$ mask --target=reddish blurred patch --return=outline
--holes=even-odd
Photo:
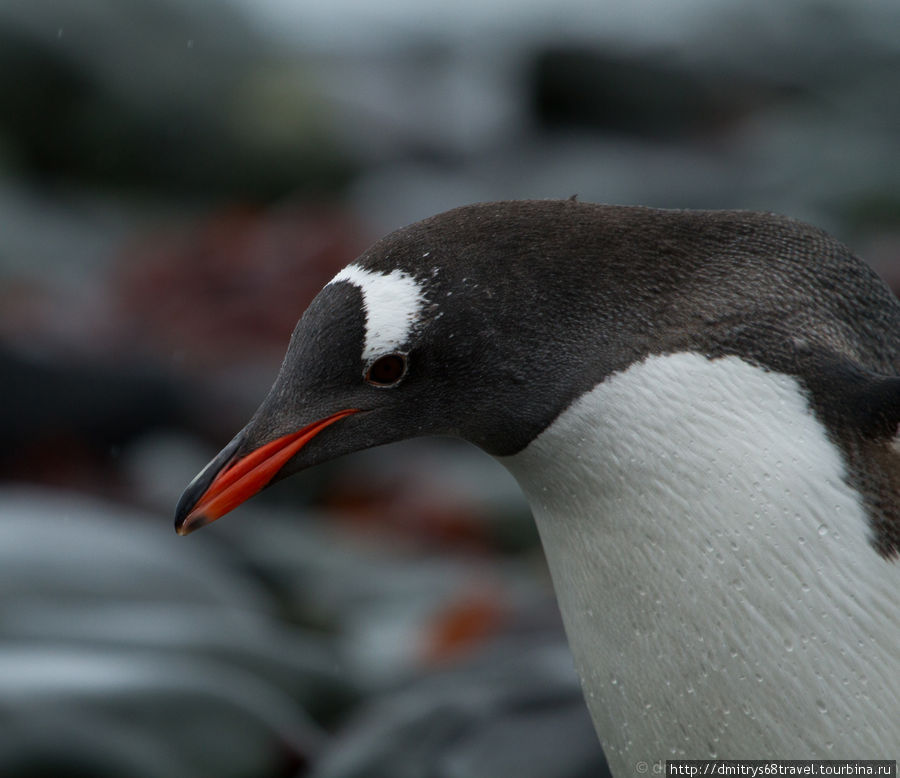
[[[425,665],[443,664],[459,658],[501,632],[506,622],[506,608],[500,591],[494,587],[481,587],[463,593],[437,613],[424,634],[422,656]]]
[[[339,269],[356,257],[366,245],[362,227],[351,215],[335,206],[320,204],[294,204],[270,210],[235,205],[206,219],[192,229],[171,234],[158,234],[126,246],[114,288],[122,334],[132,349],[179,361],[187,372],[201,373],[245,362],[280,362],[294,325],[313,297]]]
[[[389,478],[359,481],[360,472],[354,469],[353,478],[339,476],[328,488],[322,499],[323,504],[338,520],[355,531],[389,535],[443,548],[452,547],[478,552],[490,550],[489,516],[476,500],[449,488],[435,479],[411,474]]]
[[[61,489],[87,492],[112,499],[125,500],[129,495],[127,485],[110,463],[118,452],[101,450],[93,441],[76,435],[69,429],[54,431],[38,430],[34,438],[26,441],[10,455],[0,456],[0,473],[5,480],[44,484]]]

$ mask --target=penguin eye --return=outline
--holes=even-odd
[[[393,353],[378,358],[370,365],[365,375],[365,380],[370,384],[377,387],[386,387],[394,385],[400,381],[406,373],[407,365],[406,355]]]

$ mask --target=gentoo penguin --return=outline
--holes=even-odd
[[[191,483],[177,508],[176,528],[183,535],[217,518],[279,478],[354,450],[423,435],[457,435],[499,459],[518,480],[533,509],[588,705],[614,774],[625,776],[672,758],[898,758],[900,745],[900,305],[875,274],[838,242],[814,227],[776,215],[746,212],[660,210],[559,201],[483,203],[451,210],[390,234],[335,276],[300,318],[274,386],[248,424]]]

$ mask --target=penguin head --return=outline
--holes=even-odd
[[[900,354],[893,334],[900,330],[900,307],[887,287],[842,245],[819,230],[775,215],[730,211],[671,211],[559,201],[481,203],[448,211],[389,234],[342,271],[317,296],[298,322],[274,385],[250,421],[188,486],[176,509],[176,529],[183,535],[223,515],[268,485],[295,472],[354,451],[419,436],[453,436],[467,440],[492,455],[505,458],[523,450],[575,400],[613,374],[653,354],[700,353],[710,360],[732,355],[761,368],[794,376],[807,394],[810,407],[837,441],[873,515],[883,553],[895,554],[900,546],[900,512],[893,510],[900,481],[895,440],[900,419]]]
[[[549,336],[560,322],[573,319],[575,309],[559,273],[547,273],[535,231],[542,228],[537,215],[502,208],[469,207],[443,214],[387,236],[341,272],[317,295],[296,325],[275,384],[247,425],[189,485],[176,508],[176,529],[183,535],[223,515],[265,487],[293,473],[347,453],[418,436],[452,436],[462,438],[497,456],[512,455],[526,446],[577,393],[573,376],[585,368],[572,343]],[[516,262],[503,262],[501,257],[513,255]]]

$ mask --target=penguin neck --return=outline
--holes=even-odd
[[[900,566],[884,560],[873,549],[861,499],[846,483],[843,462],[794,377],[764,370],[732,356],[711,360],[692,352],[650,357],[611,377],[577,400],[519,454],[501,460],[518,480],[530,502],[544,546],[569,639],[591,713],[614,774],[633,774],[637,761],[654,762],[675,756],[691,758],[808,758],[890,750],[900,739],[900,604]]]

